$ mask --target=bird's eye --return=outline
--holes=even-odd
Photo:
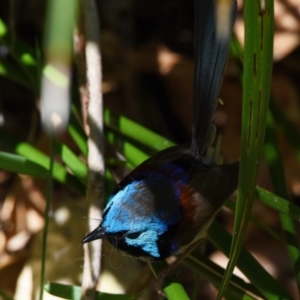
[[[141,233],[142,232],[136,232],[134,233],[130,233],[125,236],[130,239],[135,239],[139,237]]]

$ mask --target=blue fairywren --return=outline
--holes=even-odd
[[[211,120],[214,112],[228,54],[230,39],[236,12],[236,1],[230,0],[230,11],[224,26],[220,26],[220,14],[214,0],[195,0],[195,54],[193,120],[192,141],[190,147],[177,146],[166,149],[158,153],[144,162],[135,169],[120,182],[105,209],[103,215],[103,219],[100,225],[83,239],[82,244],[101,238],[106,238],[113,246],[129,255],[147,261],[161,260],[173,255],[184,253],[190,245],[205,237],[208,229],[215,216],[224,203],[237,187],[239,163],[227,165],[217,165],[209,152],[213,127]]]

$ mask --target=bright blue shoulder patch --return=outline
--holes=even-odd
[[[126,243],[131,246],[139,247],[152,256],[159,258],[160,256],[157,245],[157,241],[161,235],[167,231],[169,225],[173,225],[179,222],[181,217],[181,204],[172,185],[167,181],[158,180],[155,178],[147,178],[146,180],[134,181],[118,192],[109,202],[104,212],[104,218],[102,224],[108,234],[114,234],[124,232],[124,238]],[[132,233],[141,233],[135,240],[125,236]]]

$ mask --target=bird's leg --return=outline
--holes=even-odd
[[[185,251],[185,252],[178,256],[178,257],[175,262],[172,263],[172,264],[165,268],[161,271],[159,273],[156,280],[155,281],[155,289],[158,293],[161,296],[165,297],[165,295],[162,289],[164,283],[166,278],[172,273],[173,273],[174,270],[194,249],[198,247],[203,240],[204,239],[199,239],[188,247]]]

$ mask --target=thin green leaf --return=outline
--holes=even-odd
[[[0,39],[2,39],[7,34],[8,30],[6,24],[2,21],[4,20],[0,19]]]
[[[285,243],[285,242],[281,236],[280,236],[273,230],[268,226],[256,218],[252,216],[251,215],[249,220],[255,224],[255,225],[271,235],[273,237],[279,241],[283,243]],[[235,202],[228,200],[225,204],[227,208],[228,208],[234,212],[235,212],[236,206]]]
[[[230,52],[234,57],[238,59],[240,63],[243,63],[244,57],[243,49],[242,48],[240,43],[237,38],[235,34],[233,34],[231,41],[230,48]],[[242,69],[242,66],[241,67]]]
[[[47,169],[48,169],[50,161],[50,157],[39,150],[30,144],[25,142],[18,142],[12,135],[7,133],[0,129],[0,133],[1,141],[12,148],[16,154],[18,154],[39,165]],[[85,193],[85,187],[76,177],[69,173],[67,171],[62,165],[57,162],[54,162],[53,172],[53,176],[55,180],[70,186],[76,189],[83,194]]]
[[[46,201],[46,205],[44,213],[44,218],[45,222],[43,230],[42,247],[41,269],[40,276],[40,289],[39,300],[43,300],[44,289],[43,287],[45,282],[46,264],[47,251],[48,239],[47,241],[49,229],[51,201],[52,197],[53,179],[52,172],[53,174],[54,160],[54,151],[53,142],[51,139],[50,144],[51,149],[50,152],[50,159],[48,168],[49,170],[49,175],[47,179],[47,183],[45,195]]]
[[[112,194],[116,187],[116,181],[112,173],[109,169],[110,168],[106,168],[105,175],[105,199],[109,199],[109,198]]]
[[[222,282],[218,298],[220,300],[228,284],[241,250],[249,218],[254,197],[259,163],[261,155],[265,130],[269,99],[273,56],[273,22],[274,15],[273,0],[266,0],[264,11],[259,6],[259,1],[245,0],[244,5],[245,27],[245,38],[244,65],[243,84],[244,88],[243,101],[243,112],[241,158],[237,205],[235,217],[233,240],[228,264]]]
[[[241,248],[240,255],[237,261],[236,265],[244,274],[250,281],[262,294],[266,299],[271,300],[288,299],[292,299],[291,297],[278,283],[260,264],[245,248]],[[231,235],[216,221],[214,221],[210,229],[208,237],[212,244],[219,249],[228,257],[231,251],[230,246],[232,239]]]
[[[163,290],[168,300],[188,300],[190,299],[186,293],[183,287],[178,280],[172,280],[171,278],[167,278],[165,284],[165,286]]]
[[[47,177],[49,173],[47,169],[38,164],[37,164],[22,156],[5,152],[1,151],[0,152],[0,168],[3,169],[13,172],[29,175],[35,177],[41,178],[45,178]]]
[[[82,184],[86,185],[87,175],[88,170],[86,164],[76,156],[72,150],[67,146],[63,144],[56,142],[55,141],[54,145],[56,153],[59,153],[62,160],[70,169],[74,174],[82,183]]]
[[[24,156],[33,161],[34,161],[42,166],[46,167],[49,166],[50,157],[47,155],[43,153],[31,145],[23,142],[16,145],[15,150],[15,152]],[[62,183],[64,183],[71,186],[84,193],[85,193],[85,188],[83,184],[75,177],[68,173],[66,169],[61,165],[57,162],[54,163],[53,171],[53,175],[54,179]]]
[[[127,137],[122,135],[123,134],[117,131],[110,131],[109,129],[107,133],[106,131],[106,136],[109,142],[113,145],[116,150],[120,152],[125,156],[129,163],[132,167],[136,167],[149,157],[149,155],[143,151],[138,147],[132,143],[126,140]]]
[[[296,221],[300,222],[300,211],[299,207],[288,201],[268,191],[261,188],[257,187],[256,192],[256,196],[261,202],[281,213],[285,214]]]
[[[70,122],[68,127],[68,131],[76,145],[77,145],[79,149],[84,156],[87,156],[87,150],[88,152],[87,145],[87,137],[82,127],[82,124],[80,124],[76,116],[76,109],[73,104],[71,107],[71,113]]]
[[[39,88],[39,72],[37,72],[38,67],[37,62],[35,58],[35,53],[33,49],[29,46],[24,43],[19,39],[15,39],[12,48],[12,39],[9,31],[5,23],[0,18],[0,42],[6,46],[9,54],[5,59],[0,61],[0,74],[8,77],[18,82],[23,85],[28,87],[37,92]]]
[[[200,274],[207,279],[217,288],[219,288],[224,273],[224,269],[219,266],[204,256],[197,254],[197,257],[190,255],[183,261],[183,264],[194,270],[196,272]],[[234,300],[235,299],[244,299],[242,300],[251,299],[263,299],[261,294],[259,292],[255,287],[248,283],[247,283],[237,276],[233,275],[227,290],[225,292],[224,296],[228,299]]]
[[[75,300],[80,300],[81,298],[81,287],[77,286],[74,286],[51,282],[45,285],[44,284],[44,288],[49,294],[66,299]],[[115,294],[110,294],[106,293],[96,292],[95,296],[95,300],[131,300],[136,299],[137,295]]]
[[[271,111],[269,111],[267,121],[267,126],[265,143],[264,148],[265,157],[269,168],[269,171],[275,193],[279,196],[286,198],[288,197],[285,182],[284,171],[276,134],[274,120]],[[300,272],[298,264],[300,260],[299,244],[297,236],[297,232],[293,221],[290,217],[285,214],[281,213],[280,218],[283,230],[285,235],[287,247],[293,268],[298,288],[298,292],[300,292]]]
[[[104,115],[104,123],[109,129],[113,131],[120,132],[128,138],[138,141],[144,145],[154,150],[159,151],[164,149],[175,145],[173,142],[159,135],[137,123],[123,116],[119,116],[116,114],[109,110],[105,110]]]
[[[0,75],[8,78],[18,83],[23,86],[32,90],[35,90],[36,87],[32,84],[32,82],[28,79],[26,75],[20,68],[11,58],[0,59]]]
[[[137,166],[147,159],[150,156],[148,155],[139,149],[139,148],[128,142],[124,142],[123,149],[124,156],[128,158],[129,162],[133,164],[135,166]]]

